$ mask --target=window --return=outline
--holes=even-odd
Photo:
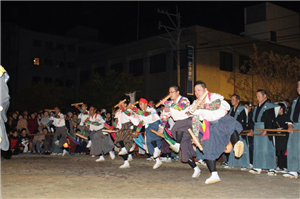
[[[135,76],[139,76],[143,75],[143,59],[137,59],[139,60],[134,60],[129,62],[129,73],[133,74]]]
[[[167,71],[166,70],[166,55],[164,54],[161,54],[157,55],[150,57],[150,74],[158,73],[163,72]]]
[[[53,62],[51,58],[45,58],[44,60],[44,64],[47,66],[52,66],[53,64]]]
[[[36,47],[41,47],[42,46],[42,42],[39,40],[33,40],[33,46]]]
[[[76,67],[75,68],[75,63],[73,62],[67,62],[67,68],[71,69],[75,69]]]
[[[67,48],[68,51],[71,52],[75,52],[76,51],[76,47],[73,45],[68,45]]]
[[[34,65],[39,65],[39,58],[34,58],[33,61]]]
[[[35,76],[33,76],[32,79],[32,83],[35,84],[36,84],[41,81],[41,77]]]
[[[222,52],[220,52],[220,70],[227,71],[233,71],[233,57],[232,53]]]
[[[47,84],[51,84],[52,82],[52,78],[50,77],[46,77],[44,78],[44,82],[47,86]]]
[[[66,81],[66,87],[71,88],[75,87],[74,86],[74,80],[69,79],[67,80]]]
[[[56,67],[59,68],[64,68],[65,67],[65,63],[62,61],[56,61]]]
[[[239,63],[240,73],[248,74],[249,70],[249,66],[248,62],[246,65],[245,61],[248,61],[250,58],[248,56],[244,56],[240,55],[239,58]]]
[[[277,33],[274,31],[270,31],[270,41],[277,42]]]
[[[80,84],[82,84],[89,80],[89,71],[87,70],[83,71],[81,71],[80,74]]]
[[[57,46],[57,50],[64,50],[65,46],[64,44],[58,43]]]
[[[56,78],[55,80],[55,84],[58,86],[62,87],[63,86],[63,82],[62,78]]]
[[[98,67],[96,68],[95,68],[94,72],[97,73],[103,77],[105,77],[105,67]]]
[[[115,64],[111,65],[111,70],[115,70],[115,71],[120,73],[123,72],[123,63],[117,63],[119,64]]]
[[[53,43],[48,41],[44,43],[46,44],[45,45],[46,49],[53,50]]]

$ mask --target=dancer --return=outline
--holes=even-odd
[[[50,118],[50,122],[45,126],[48,126],[52,124],[55,126],[55,133],[53,137],[52,152],[55,156],[57,151],[59,155],[60,154],[62,149],[62,156],[66,155],[68,152],[69,148],[65,145],[64,145],[67,141],[67,135],[66,137],[67,129],[65,125],[65,118],[58,107],[55,107],[54,110],[55,114],[52,113],[51,117]],[[59,148],[55,147],[58,146]]]
[[[77,129],[80,129],[81,134],[88,138],[88,144],[85,146],[88,148],[90,148],[92,144],[92,142],[90,138],[89,131],[90,133],[88,126],[84,124],[84,123],[89,116],[90,116],[87,105],[83,103],[80,108],[77,103],[73,106],[78,109],[81,112],[78,117],[77,125]]]
[[[133,110],[127,109],[127,108],[130,103],[130,99],[129,96],[124,96],[120,101],[118,105],[120,109],[116,112],[115,116],[115,120],[113,124],[112,128],[117,128],[117,132],[115,138],[115,145],[119,148],[121,148],[118,154],[120,156],[124,159],[124,163],[119,168],[121,169],[130,168],[130,167],[129,161],[133,160],[132,159],[132,152],[134,148],[133,133],[134,126],[138,126],[139,124],[139,120],[137,116],[131,111]],[[136,130],[139,132],[140,128]]]
[[[147,153],[148,153],[153,156],[153,157],[156,162],[154,166],[153,165],[153,169],[155,169],[159,168],[162,164],[162,162],[159,157],[161,153],[160,149],[161,147],[161,142],[162,138],[151,132],[152,129],[156,131],[157,131],[161,122],[159,117],[156,111],[153,107],[149,107],[148,101],[144,98],[140,98],[139,102],[139,106],[142,110],[138,110],[138,108],[134,107],[130,107],[132,111],[139,115],[140,118],[145,126],[146,136],[146,145]]]
[[[187,114],[190,115],[192,114],[198,116],[201,121],[204,121],[206,129],[203,133],[202,141],[203,151],[204,153],[203,158],[205,159],[206,163],[211,175],[207,180],[206,178],[205,184],[210,184],[215,183],[221,181],[218,175],[216,168],[216,161],[219,157],[224,151],[230,140],[234,148],[235,156],[239,157],[242,155],[244,147],[243,142],[239,141],[238,133],[242,131],[242,125],[233,118],[233,117],[226,115],[227,111],[230,109],[230,105],[224,100],[224,97],[216,93],[208,93],[205,97],[205,93],[207,92],[206,84],[200,80],[195,83],[195,94],[197,98],[193,103],[187,110],[188,110]],[[197,106],[197,109],[193,113],[194,106]],[[199,100],[205,98],[201,101]]]
[[[98,162],[102,162],[105,161],[104,154],[109,153],[111,159],[115,159],[115,155],[113,150],[114,146],[114,145],[107,132],[102,132],[102,130],[105,122],[100,114],[96,114],[97,108],[96,110],[95,106],[90,106],[89,111],[90,116],[83,122],[87,125],[88,125],[92,142],[93,143],[91,147],[91,154],[95,155],[99,155],[99,158],[94,161]]]
[[[187,162],[193,168],[194,172],[191,178],[196,178],[200,176],[201,172],[200,168],[196,164],[194,160],[196,153],[192,145],[191,140],[191,136],[187,130],[192,128],[192,117],[185,114],[185,109],[190,105],[190,101],[187,98],[180,95],[179,87],[177,85],[173,85],[169,87],[169,92],[171,101],[167,101],[163,102],[165,106],[165,108],[161,114],[161,119],[162,121],[158,133],[163,134],[164,127],[166,126],[168,118],[171,116],[174,119],[175,123],[171,130],[173,138],[175,138],[176,142],[175,144],[170,144],[170,148],[177,153],[179,152],[179,149],[181,149],[181,160],[183,163]]]

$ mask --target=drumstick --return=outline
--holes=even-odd
[[[88,140],[88,138],[78,133],[76,133],[76,137],[77,136],[86,140]]]
[[[194,134],[191,129],[188,129],[188,131],[190,134],[194,142],[198,148],[202,151],[203,151],[203,147],[202,146],[199,142],[197,138]]]
[[[102,132],[115,133],[118,131],[116,130],[111,130],[103,129]]]
[[[132,104],[135,105],[139,103],[139,101],[137,101]]]
[[[126,101],[126,99],[123,100],[119,102],[119,103],[114,106],[114,108],[118,107],[119,105],[120,104]]]
[[[169,94],[166,96],[156,104],[155,103],[155,107],[157,107],[162,104],[169,98],[171,97],[171,94]]]
[[[43,109],[48,112],[55,111],[54,109]]]
[[[209,91],[205,91],[202,96],[201,96],[199,100],[200,102],[207,96],[208,92]],[[194,113],[197,108],[198,104],[197,106],[197,102],[196,102],[194,107],[191,109],[191,113]]]
[[[71,104],[71,106],[80,105],[84,104],[82,103],[84,102],[81,102],[77,103]]]
[[[159,133],[153,129],[151,129],[151,132],[155,133],[157,136],[164,138],[164,135],[163,135]]]

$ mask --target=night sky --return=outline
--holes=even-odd
[[[187,27],[193,25],[201,25],[206,27],[228,32],[238,34],[244,31],[244,7],[261,3],[263,1],[247,1],[243,2],[233,1],[188,1],[124,1],[62,1],[63,2],[51,1],[12,2],[5,1],[1,1],[1,22],[13,22],[23,27],[36,31],[61,35],[65,35],[66,30],[75,26],[80,25],[98,29],[99,31],[99,41],[107,43],[118,44],[130,42],[137,40],[138,6],[139,8],[139,39],[145,38],[166,32],[164,29],[158,30],[158,22],[161,21],[168,26],[170,21],[164,14],[157,13],[158,8],[175,14],[177,4],[181,15],[181,27]],[[279,2],[273,1],[273,3],[300,13],[300,3],[296,1],[284,2]]]

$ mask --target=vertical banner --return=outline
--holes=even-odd
[[[187,67],[188,65],[187,72],[187,95],[194,95],[194,64],[194,47],[192,46],[187,46]]]

